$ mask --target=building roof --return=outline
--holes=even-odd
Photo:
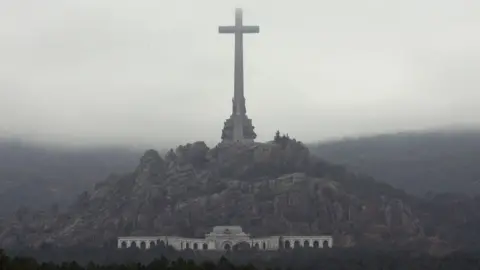
[[[241,226],[215,226],[213,229],[212,233],[217,234],[243,234],[243,231]]]

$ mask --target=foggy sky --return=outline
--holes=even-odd
[[[318,0],[274,1],[183,0],[167,1],[149,0],[135,1],[113,0],[0,0],[0,134],[71,143],[85,142],[139,144],[181,143],[198,140],[214,143],[219,140],[223,122],[230,114],[233,91],[233,35],[218,35],[217,26],[234,24],[234,7],[244,7],[244,24],[259,24],[260,34],[245,36],[245,89],[248,114],[253,120],[259,140],[269,140],[277,128],[303,141],[315,141],[327,138],[451,125],[475,125],[479,123],[480,97],[480,2],[471,0],[373,0],[369,1],[347,0],[328,1]]]

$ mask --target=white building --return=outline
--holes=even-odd
[[[333,238],[330,236],[273,236],[258,238],[253,238],[248,234],[244,233],[240,226],[216,226],[211,233],[206,234],[204,238],[188,238],[172,236],[143,236],[119,237],[117,241],[118,248],[123,248],[136,247],[144,249],[148,249],[154,246],[159,245],[171,246],[177,250],[193,249],[194,250],[229,250],[239,245],[247,245],[251,248],[255,248],[259,250],[276,250],[280,248],[310,247],[315,248],[331,248],[333,245]]]

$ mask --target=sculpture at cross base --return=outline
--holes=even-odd
[[[252,122],[252,120],[247,117],[244,93],[244,79],[243,56],[243,34],[252,33],[259,33],[259,26],[243,26],[243,13],[241,9],[237,8],[236,11],[236,21],[234,26],[219,26],[219,33],[227,33],[235,35],[235,53],[234,76],[234,96],[232,100],[232,115],[225,121],[222,133],[222,142],[232,142],[253,143],[256,136]]]

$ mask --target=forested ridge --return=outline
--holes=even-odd
[[[423,196],[435,193],[453,192],[473,195],[480,194],[480,130],[444,130],[442,131],[407,132],[366,137],[344,139],[309,145],[313,154],[337,164],[346,166],[348,170],[367,174],[379,181],[385,182],[393,186],[404,190],[415,195]]]

